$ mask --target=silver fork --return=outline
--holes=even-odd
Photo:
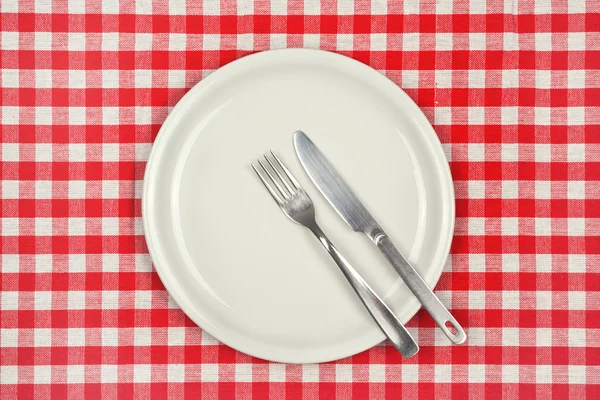
[[[271,149],[270,154],[264,154],[264,162],[259,157],[257,161],[260,167],[250,164],[262,182],[286,216],[296,223],[305,226],[316,236],[337,264],[377,324],[399,352],[406,358],[411,357],[417,353],[419,349],[418,345],[403,325],[389,308],[342,255],[326,236],[316,222],[314,208],[311,199],[276,154]]]

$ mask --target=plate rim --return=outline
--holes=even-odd
[[[437,285],[448,259],[453,238],[456,218],[454,185],[449,164],[439,137],[419,106],[394,82],[370,66],[352,58],[333,52],[314,49],[291,48],[285,49],[268,50],[243,56],[219,68],[198,82],[180,98],[162,124],[152,145],[145,168],[141,201],[141,210],[145,241],[155,270],[168,293],[186,315],[196,324],[220,342],[236,350],[261,359],[277,362],[290,363],[317,363],[334,361],[354,355],[369,349],[386,339],[381,331],[375,339],[346,351],[336,350],[321,354],[311,353],[305,350],[296,352],[295,356],[277,354],[278,351],[272,351],[268,354],[257,354],[252,348],[250,340],[243,344],[237,343],[233,346],[231,338],[224,330],[217,335],[210,326],[208,319],[197,315],[192,317],[185,300],[177,291],[175,285],[167,276],[169,269],[168,265],[161,266],[159,262],[160,245],[151,237],[152,219],[150,210],[151,204],[149,197],[153,183],[151,177],[156,174],[157,159],[160,160],[162,143],[179,115],[186,110],[187,103],[198,96],[207,87],[235,68],[243,68],[245,63],[263,58],[267,64],[272,58],[285,57],[293,58],[301,56],[330,58],[330,64],[342,69],[354,63],[354,68],[362,68],[367,75],[365,79],[369,85],[377,87],[388,86],[394,93],[394,97],[407,104],[413,117],[418,120],[422,133],[429,131],[426,138],[436,161],[437,170],[441,173],[440,185],[448,196],[448,227],[445,242],[442,248],[444,256],[439,269],[435,274],[432,289]],[[408,321],[422,308],[419,303],[414,312],[410,311]]]

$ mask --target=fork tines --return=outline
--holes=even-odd
[[[263,158],[266,163],[260,158],[256,159],[260,167],[255,166],[252,162],[251,166],[254,170],[262,182],[271,194],[277,203],[282,203],[289,199],[298,191],[300,186],[288,169],[274,152],[271,150],[263,155]]]

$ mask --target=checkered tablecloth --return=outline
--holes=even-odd
[[[223,399],[339,399],[487,398],[600,399],[600,1],[450,1],[254,0],[137,1],[99,0],[2,0],[0,4],[1,231],[0,282],[0,399],[184,398]],[[435,292],[464,326],[469,336],[467,345],[452,347],[426,314],[420,311],[408,325],[422,348],[417,356],[406,361],[387,343],[350,358],[322,365],[283,365],[258,360],[224,346],[195,326],[170,299],[152,266],[143,237],[140,208],[143,173],[152,142],[168,112],[191,86],[220,66],[253,52],[284,47],[320,48],[344,54],[374,67],[402,87],[427,115],[442,142],[453,173],[456,195],[456,228],[451,254]]]

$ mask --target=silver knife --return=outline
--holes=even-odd
[[[461,326],[441,302],[407,260],[393,244],[387,235],[331,164],[305,133],[298,131],[294,135],[294,143],[296,151],[302,165],[311,179],[324,196],[337,212],[354,231],[364,233],[369,237],[390,263],[422,305],[429,313],[448,338],[455,344],[462,344],[466,339],[466,334]]]

